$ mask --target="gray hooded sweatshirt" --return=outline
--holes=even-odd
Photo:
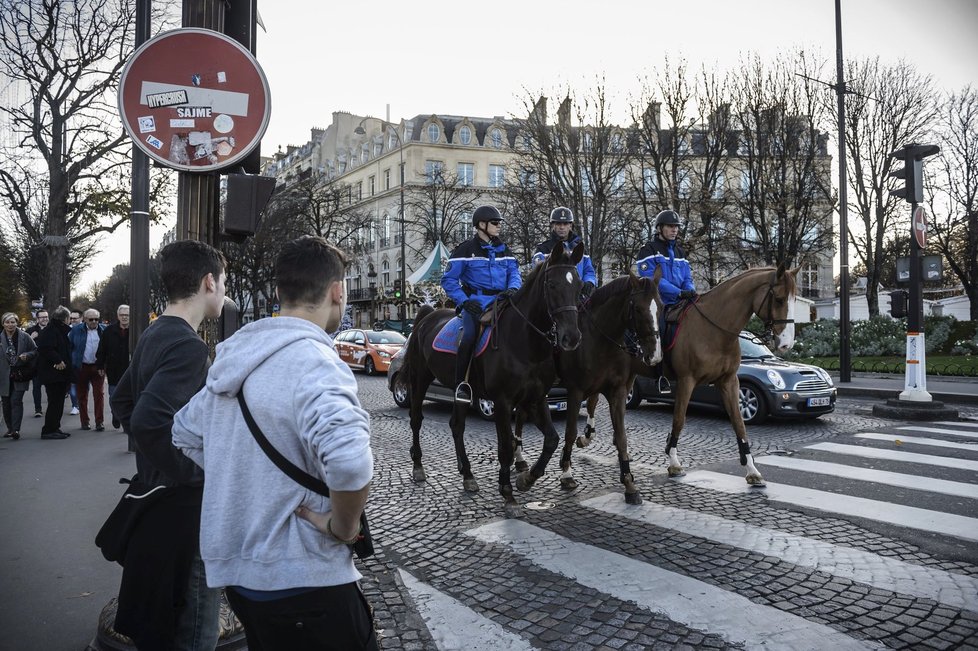
[[[351,550],[293,514],[300,504],[319,512],[330,511],[330,500],[297,484],[271,462],[250,434],[235,396],[242,390],[254,419],[274,447],[303,470],[323,480],[331,490],[354,491],[364,488],[372,478],[373,460],[369,437],[369,417],[358,402],[356,378],[335,352],[331,338],[320,328],[302,318],[278,317],[251,322],[219,346],[204,387],[175,415],[172,433],[174,445],[204,470],[205,481],[201,522],[200,545],[209,587],[238,586],[260,591],[345,584],[362,578],[353,563]]]

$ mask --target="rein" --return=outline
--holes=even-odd
[[[556,346],[556,322],[553,315],[568,311],[577,311],[577,305],[567,306],[561,306],[552,310],[547,300],[547,293],[546,276],[544,277],[544,289],[543,289],[546,307],[551,326],[549,331],[545,332],[540,329],[523,313],[512,299],[509,302],[509,306],[513,308],[516,312],[533,331],[548,341],[552,346]],[[575,265],[567,264],[558,264],[547,267],[545,274],[549,274],[551,270],[563,268],[576,268]]]
[[[773,312],[774,308],[773,303],[774,293],[774,289],[777,279],[777,271],[774,271],[770,279],[765,297],[757,311],[761,312],[766,302],[768,306],[768,313],[767,317],[763,322],[765,332],[761,335],[755,335],[763,339],[768,340],[772,339],[774,335],[773,330],[776,325],[785,325],[794,323],[794,319],[775,319]],[[708,323],[725,333],[739,337],[741,333],[729,330],[718,324],[707,316],[699,307],[697,298],[691,305]]]
[[[634,291],[630,293],[628,301],[629,313],[627,320],[629,326],[625,330],[625,343],[621,344],[602,330],[595,321],[590,309],[588,303],[583,304],[579,310],[579,312],[583,313],[597,332],[609,342],[632,357],[639,358],[643,352],[641,345],[638,341],[629,342],[629,337],[628,333],[630,329],[637,334],[637,328],[635,328],[635,307],[632,298],[636,295],[641,293],[641,291]],[[661,337],[661,332],[657,332],[656,335]],[[634,346],[628,346],[630,342]]]

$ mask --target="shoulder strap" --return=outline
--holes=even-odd
[[[251,433],[261,448],[273,463],[284,473],[296,482],[309,490],[328,497],[330,493],[327,485],[321,480],[304,471],[283,456],[267,439],[253,418],[245,400],[242,389],[237,395],[237,399],[248,427]]]

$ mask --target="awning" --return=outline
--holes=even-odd
[[[443,271],[444,264],[448,260],[450,253],[446,246],[440,241],[438,241],[421,266],[406,278],[406,282],[413,285],[426,281],[440,281]]]

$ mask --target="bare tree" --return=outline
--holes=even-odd
[[[5,219],[14,227],[26,252],[37,246],[43,247],[46,306],[68,301],[69,260],[73,274],[87,264],[85,245],[95,242],[101,234],[110,233],[128,219],[130,190],[127,152],[131,146],[116,117],[115,94],[122,69],[133,48],[135,3],[117,0],[0,0],[0,69],[10,85],[0,113],[13,137],[0,148],[0,196],[6,209]],[[157,182],[165,184],[166,176],[157,176]],[[25,95],[27,102],[15,101]]]
[[[938,181],[929,187],[930,231],[929,247],[941,253],[953,274],[961,284],[970,301],[970,319],[978,321],[978,92],[968,85],[958,93],[950,95],[942,105],[939,123],[940,159],[931,165],[940,171],[929,176]]]
[[[847,95],[846,118],[847,174],[850,188],[850,240],[858,259],[867,271],[867,302],[871,316],[879,316],[879,300],[877,290],[885,266],[886,240],[893,238],[902,224],[909,229],[909,212],[905,203],[889,195],[891,182],[888,178],[895,162],[889,154],[907,144],[924,141],[937,116],[934,90],[931,78],[920,74],[909,64],[904,62],[892,67],[881,65],[878,59],[850,62],[847,66],[847,86],[854,93]]]
[[[426,250],[433,246],[439,241],[451,248],[467,238],[471,231],[471,215],[475,208],[479,197],[478,192],[455,173],[438,167],[425,172],[425,184],[412,186],[407,192],[406,207],[415,217],[407,223],[407,227],[419,236],[422,246]],[[423,252],[414,251],[416,255]]]

